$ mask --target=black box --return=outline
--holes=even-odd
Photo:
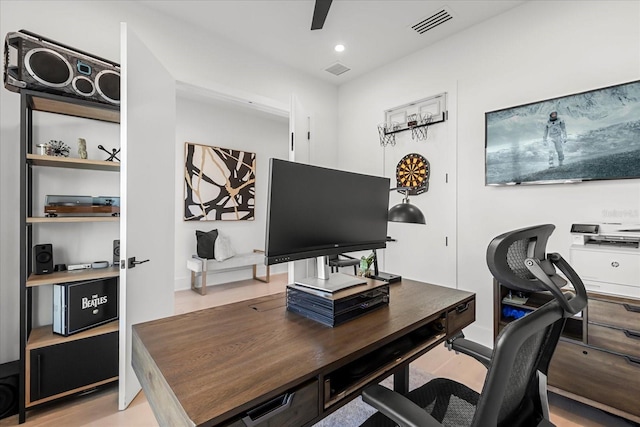
[[[287,285],[287,310],[332,327],[334,327],[389,304],[389,283],[380,282],[373,285],[367,284],[349,288],[335,293],[328,293],[298,285]]]
[[[57,284],[53,286],[53,333],[66,336],[118,319],[118,277],[112,277],[88,281]]]

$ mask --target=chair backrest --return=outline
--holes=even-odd
[[[495,341],[492,359],[479,400],[472,425],[479,426],[535,425],[543,416],[539,394],[539,374],[546,375],[550,361],[562,331],[566,319],[586,307],[587,295],[583,283],[575,272],[559,254],[546,254],[546,244],[555,227],[549,224],[507,232],[493,239],[487,250],[487,264],[492,274],[501,285],[513,290],[529,292],[549,291],[553,299],[533,312],[507,325],[501,332]],[[564,293],[561,289],[568,282],[557,274],[555,267],[559,268],[574,287],[575,293]]]

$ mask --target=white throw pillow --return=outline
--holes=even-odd
[[[216,261],[223,261],[234,256],[236,253],[231,245],[229,237],[223,234],[218,231],[218,236],[215,241],[214,254]]]

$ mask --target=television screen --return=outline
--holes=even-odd
[[[270,172],[266,235],[266,261],[268,265],[291,261],[356,251],[382,248],[386,247],[387,223],[390,182],[389,178],[366,175],[270,158]]]
[[[618,85],[485,113],[485,185],[501,185],[576,182],[591,180],[639,178],[640,174],[640,80]]]

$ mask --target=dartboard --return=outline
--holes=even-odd
[[[428,182],[430,171],[430,165],[426,158],[419,154],[415,153],[410,153],[403,157],[398,164],[396,168],[396,177],[398,187],[404,187],[409,188],[408,193],[410,195],[417,195],[427,191],[428,189]]]

